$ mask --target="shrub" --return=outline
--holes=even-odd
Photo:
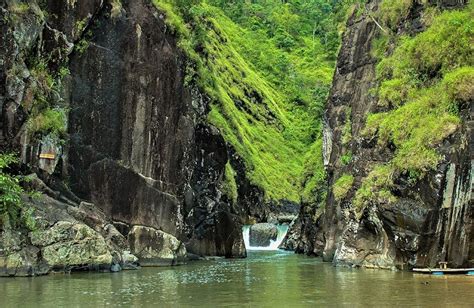
[[[399,23],[407,17],[411,7],[413,4],[413,0],[383,0],[380,6],[377,16],[380,21],[385,25],[394,30],[396,29]]]
[[[396,197],[390,192],[393,186],[393,167],[388,164],[376,165],[366,178],[364,178],[360,187],[356,193],[353,202],[356,212],[359,216],[362,214],[363,210],[370,202],[377,203],[390,203],[396,201]]]
[[[18,163],[18,160],[16,156],[12,154],[0,154],[0,223],[5,228],[15,228],[19,222],[30,229],[34,229],[34,221],[32,217],[32,209],[25,208],[23,202],[22,204],[21,196],[24,192],[23,188],[20,186],[21,178],[20,176],[15,176],[10,174],[5,170],[12,165]]]
[[[333,191],[334,197],[336,201],[339,201],[345,198],[347,195],[352,186],[354,181],[354,177],[352,175],[348,174],[344,174],[334,183],[333,187]]]
[[[67,113],[65,109],[59,108],[48,108],[29,119],[29,126],[30,130],[34,133],[41,133],[46,134],[50,133],[60,137],[65,135],[67,131]]]

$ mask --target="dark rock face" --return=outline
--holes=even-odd
[[[360,219],[356,218],[351,200],[361,181],[367,174],[372,163],[389,161],[391,157],[390,149],[381,150],[363,138],[361,134],[367,115],[371,112],[377,112],[376,98],[370,95],[370,89],[376,84],[375,73],[376,60],[370,54],[371,44],[379,30],[372,18],[365,14],[360,17],[352,16],[348,22],[339,57],[326,113],[324,153],[330,186],[344,173],[351,173],[355,178],[353,186],[343,200],[336,201],[330,191],[323,214],[320,209],[307,208],[302,210],[294,232],[301,232],[301,237],[296,246],[297,251],[320,256],[325,260],[340,264],[379,268],[435,267],[439,261],[447,261],[450,267],[472,266],[474,258],[474,226],[473,215],[474,211],[472,190],[473,174],[473,103],[461,110],[462,125],[460,129],[439,147],[439,151],[445,158],[443,162],[413,188],[401,178],[397,180],[398,201],[392,204],[374,204],[366,209]],[[422,30],[418,21],[419,17],[414,11],[406,24],[413,29],[401,29],[402,32],[417,32]],[[352,141],[347,144],[342,143],[343,129],[349,115],[352,131]],[[340,158],[348,149],[353,153],[353,161],[347,166],[340,166]],[[465,1],[440,1],[441,5],[446,8],[463,5]],[[375,0],[367,4],[368,12],[375,13],[380,2]]]
[[[124,2],[121,15],[112,18],[107,9],[102,9],[88,26],[93,35],[84,53],[76,53],[71,57],[70,114],[71,145],[69,153],[69,170],[72,182],[71,187],[79,196],[90,200],[116,221],[130,225],[141,225],[161,230],[186,242],[190,252],[201,255],[245,256],[245,249],[235,249],[243,239],[240,233],[241,223],[231,207],[223,199],[218,187],[222,179],[227,157],[227,146],[217,130],[200,122],[205,121],[206,99],[197,91],[184,86],[184,58],[176,46],[176,39],[167,32],[162,18],[149,1]]]
[[[181,245],[174,261],[165,263],[174,264],[186,256],[186,249],[198,255],[216,255],[230,257],[242,257],[246,254],[241,231],[244,214],[240,206],[232,204],[220,190],[228,157],[228,147],[218,131],[206,123],[208,99],[193,86],[184,83],[186,59],[177,46],[176,39],[164,23],[164,16],[147,0],[114,2],[102,0],[68,1],[31,1],[18,12],[18,0],[0,2],[0,130],[0,145],[2,149],[17,150],[28,171],[37,173],[36,181],[41,191],[51,197],[51,205],[64,204],[77,209],[82,201],[92,202],[95,210],[86,214],[78,211],[75,223],[87,225],[103,237],[120,238],[120,250],[138,253],[143,246],[153,251],[148,261],[146,255],[139,255],[140,263],[157,264],[159,252],[164,246],[150,245],[151,238],[175,238]],[[68,111],[68,137],[61,141],[50,136],[30,132],[27,123],[41,81],[33,74],[35,60],[44,60],[49,74],[57,83],[57,89],[51,93],[42,93],[50,103]],[[103,225],[99,229],[84,222],[98,221],[94,216],[94,211],[101,212],[100,221],[106,221],[110,234],[102,234]],[[13,251],[28,257],[43,247],[38,244],[32,249]],[[43,152],[55,153],[55,160],[42,160],[37,157]],[[70,73],[60,80],[55,76],[66,67]],[[48,215],[56,215],[60,210],[48,205]],[[127,262],[114,263],[114,271],[127,266]],[[154,232],[133,232],[138,226]],[[20,260],[18,255],[14,255],[7,263]],[[44,272],[36,269],[32,274]]]
[[[186,224],[188,229],[186,243],[189,250],[193,253],[199,255],[217,255],[229,257],[246,257],[246,252],[242,234],[242,220],[238,209],[229,203],[222,195],[218,188],[223,176],[223,171],[228,160],[225,141],[214,127],[202,124],[197,126],[195,134],[196,146],[194,172],[190,184],[185,191],[184,214]]]
[[[276,240],[278,235],[278,230],[276,225],[268,223],[259,223],[251,226],[249,233],[249,240],[250,246],[257,247],[265,247],[269,246],[272,240]]]

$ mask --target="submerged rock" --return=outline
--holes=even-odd
[[[251,247],[266,247],[270,245],[271,241],[276,241],[278,234],[278,229],[276,225],[268,223],[261,223],[250,226],[249,240]]]

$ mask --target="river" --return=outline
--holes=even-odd
[[[0,307],[119,307],[208,306],[301,307],[336,305],[383,306],[462,306],[474,305],[474,276],[434,276],[416,275],[407,272],[338,268],[317,259],[282,251],[250,251],[247,259],[222,259],[210,261],[196,261],[183,266],[166,268],[145,268],[135,271],[125,271],[117,273],[76,273],[69,275],[61,274],[30,278],[0,278]]]

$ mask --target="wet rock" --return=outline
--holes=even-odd
[[[275,224],[265,223],[258,223],[250,227],[249,240],[251,246],[258,247],[265,247],[270,245],[271,241],[276,241],[278,234],[278,229]]]
[[[129,252],[131,251],[124,251],[122,254],[121,258],[122,260],[122,268],[126,270],[133,270],[138,269],[139,263],[139,259],[134,255]]]
[[[118,264],[112,264],[111,268],[110,266],[110,271],[113,272],[120,272],[122,269],[120,265]]]
[[[186,248],[178,239],[171,235],[162,231],[153,228],[142,226],[134,226],[131,230],[128,236],[132,253],[138,257],[139,263],[142,266],[166,266],[183,264],[186,259]]]
[[[300,220],[295,219],[290,223],[288,231],[285,237],[279,247],[281,249],[294,251],[297,247],[300,239],[301,237],[301,224]]]
[[[52,269],[65,270],[84,268],[99,268],[103,267],[108,268],[112,263],[112,255],[106,244],[102,236],[89,227],[83,224],[67,222],[68,221],[60,221],[47,230],[39,230],[32,232],[30,236],[32,244],[41,248],[42,257]]]

